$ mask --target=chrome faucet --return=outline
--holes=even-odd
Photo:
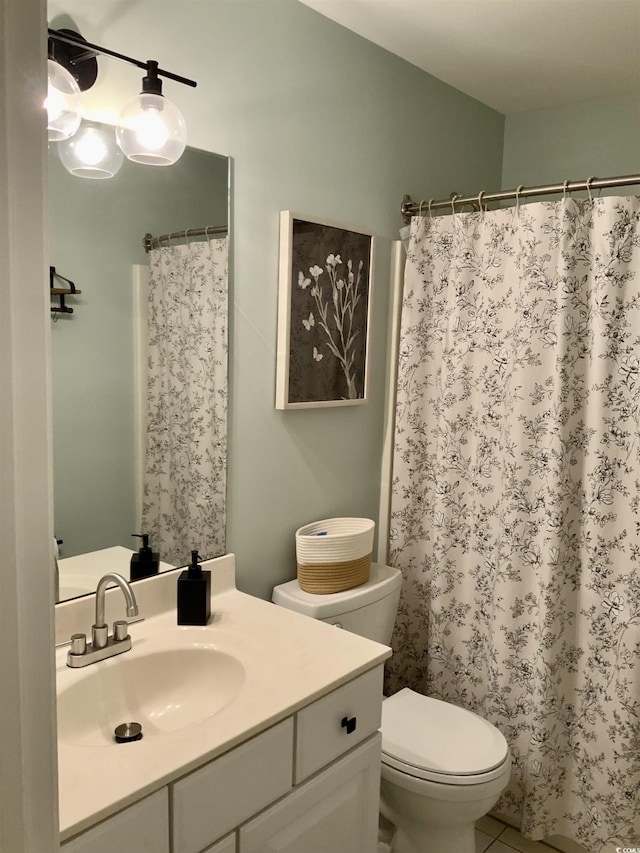
[[[74,668],[83,667],[129,650],[132,646],[127,620],[118,620],[113,623],[113,634],[109,636],[108,627],[105,621],[105,595],[107,587],[115,583],[123,593],[126,603],[126,612],[128,617],[138,617],[138,606],[134,593],[126,579],[117,573],[109,573],[100,578],[96,591],[96,602],[95,623],[92,627],[92,643],[87,643],[86,633],[72,634],[70,651],[67,656],[67,666]]]

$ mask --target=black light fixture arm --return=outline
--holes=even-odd
[[[134,58],[86,41],[81,37],[77,37],[68,30],[64,31],[48,28],[48,35],[50,39],[84,49],[84,53],[75,55],[74,62],[80,62],[84,59],[95,58],[95,54],[103,54],[126,62],[146,71],[151,76],[159,76],[193,87],[197,86],[197,82],[157,67],[157,63],[153,60],[141,61]]]

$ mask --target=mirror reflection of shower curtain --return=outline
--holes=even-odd
[[[524,835],[536,839],[557,834],[573,837],[594,853],[640,844],[639,808],[640,604],[640,198],[598,198],[593,201],[568,199],[488,212],[414,218],[406,266],[397,392],[390,559],[405,574],[388,675],[387,691],[406,686],[472,709],[497,726],[507,736],[514,761],[511,782],[496,810],[521,823]]]
[[[142,515],[142,530],[150,535],[150,543],[162,560],[177,566],[188,564],[191,550],[197,549],[204,560],[225,553],[226,437],[227,419],[227,291],[228,238],[224,236],[203,241],[154,249],[149,252],[147,423]]]

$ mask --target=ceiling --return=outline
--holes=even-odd
[[[504,114],[555,106],[640,90],[640,0],[301,0],[304,4]]]

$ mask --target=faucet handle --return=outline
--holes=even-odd
[[[129,635],[128,630],[128,622],[125,620],[118,620],[113,622],[113,637],[114,641],[122,641],[127,639]]]
[[[70,636],[70,654],[77,655],[81,655],[85,654],[87,642],[86,634],[82,633],[77,633]]]

